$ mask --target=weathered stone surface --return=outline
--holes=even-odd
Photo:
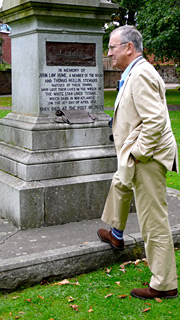
[[[16,226],[22,229],[34,228],[56,224],[62,224],[70,222],[96,218],[100,217],[110,185],[112,177],[112,174],[103,174],[79,176],[71,178],[54,179],[29,182],[26,182],[8,174],[0,171],[0,183],[1,193],[0,210],[1,216],[12,222]]]
[[[43,185],[39,182],[32,182],[28,184],[24,181],[14,177],[6,173],[1,171],[0,174],[0,186],[1,192],[0,210],[1,216],[7,219],[12,222],[15,226],[25,228],[31,228],[45,225],[44,224],[44,194]]]
[[[33,152],[26,149],[21,149],[4,143],[0,143],[0,166],[2,170],[26,181],[32,181],[71,177],[81,175],[89,175],[101,173],[114,172],[116,169],[116,162],[117,162],[113,146],[83,147],[56,149],[57,150],[35,151]]]
[[[70,124],[55,123],[54,118],[44,117],[34,117],[19,115],[13,113],[9,113],[5,118],[0,120],[1,140],[14,146],[18,145],[17,146],[32,150],[45,150],[65,148],[69,148],[86,146],[113,145],[109,140],[109,135],[111,134],[111,130],[107,125],[109,117],[104,114],[106,118],[102,121],[98,121],[90,124],[78,124],[68,125]]]
[[[112,250],[108,244],[100,243],[99,241],[79,246],[73,246],[62,249],[53,250],[48,252],[47,251],[37,254],[33,254],[25,257],[21,257],[21,263],[18,258],[10,259],[3,262],[0,267],[0,289],[8,290],[12,290],[21,285],[26,285],[28,286],[39,282],[43,279],[52,279],[57,277],[60,279],[91,271],[107,265],[114,262],[132,260],[137,258],[136,251],[138,246],[138,258],[143,257],[144,256],[143,243],[141,240],[137,244],[134,238],[126,237],[127,246],[124,252]]]
[[[109,265],[118,262],[121,264],[125,261],[133,261],[145,257],[144,249],[144,245],[140,234],[133,234],[135,235],[125,236],[126,247],[124,251],[112,250],[109,244],[102,243],[98,241],[88,243],[81,245],[74,245],[64,248],[46,251],[26,256],[22,256],[1,261],[0,270],[0,290],[14,290],[21,285],[28,286],[38,283],[44,279],[52,280],[57,279],[59,280],[80,274],[92,271]],[[180,234],[180,229],[177,225],[175,232],[173,229],[173,239],[176,247],[180,246],[180,238],[178,234]]]

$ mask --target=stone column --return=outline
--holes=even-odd
[[[116,169],[116,158],[113,145],[109,140],[110,130],[107,124],[109,118],[104,114],[103,99],[103,86],[102,27],[117,7],[105,0],[54,0],[50,1],[44,0],[23,1],[15,0],[4,0],[1,14],[3,21],[12,27],[12,112],[0,121],[0,187],[2,191],[0,197],[0,214],[11,221],[20,228],[29,228],[59,224],[100,217],[113,173]]]

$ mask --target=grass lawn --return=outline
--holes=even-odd
[[[167,88],[166,93],[167,104],[174,105],[180,105],[180,90],[176,89],[168,89]],[[116,90],[112,91],[108,90],[105,90],[104,93],[104,104],[105,108],[110,107],[114,108],[114,103],[117,95],[117,91]]]
[[[9,110],[0,110],[0,119],[5,117],[9,112],[12,112]]]
[[[180,111],[170,111],[169,113],[170,115],[171,123],[174,135],[175,136],[178,148],[179,164],[180,166]],[[180,190],[180,174],[178,174],[174,172],[168,172],[167,175],[167,185],[168,187]]]
[[[180,90],[174,89],[167,89],[166,94],[167,104],[174,105],[180,105]]]
[[[1,96],[0,99],[0,106],[3,107],[11,107],[12,105],[12,97],[11,96],[9,97],[5,96]]]
[[[63,286],[62,281],[51,283],[46,283],[43,285],[37,285],[31,288],[23,289],[17,291],[9,294],[0,294],[0,319],[7,320],[13,319],[38,320],[67,320],[74,319],[85,320],[89,319],[94,320],[115,320],[119,319],[134,320],[146,319],[151,320],[159,320],[180,319],[180,297],[174,299],[150,300],[142,300],[130,297],[130,291],[136,287],[143,287],[147,281],[149,281],[151,275],[146,263],[141,261],[139,264],[130,263],[124,267],[127,272],[123,273],[121,262],[103,269],[87,274],[83,274],[75,278],[69,279]],[[178,274],[180,276],[180,250],[176,250],[176,258]],[[180,284],[180,277],[178,277],[179,286]]]

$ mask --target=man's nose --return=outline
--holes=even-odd
[[[108,54],[108,56],[112,56],[112,49],[109,49],[108,52],[107,56]]]

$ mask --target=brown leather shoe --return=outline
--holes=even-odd
[[[146,288],[138,289],[134,289],[131,291],[131,295],[134,297],[144,300],[148,299],[161,298],[166,298],[166,299],[170,298],[174,298],[178,297],[178,293],[177,289],[166,291],[158,291],[150,287]]]
[[[124,244],[124,240],[119,240],[113,237],[112,234],[112,230],[109,231],[104,229],[99,229],[97,232],[97,234],[102,241],[105,242],[109,243],[114,249],[123,250],[124,250],[125,245]]]

